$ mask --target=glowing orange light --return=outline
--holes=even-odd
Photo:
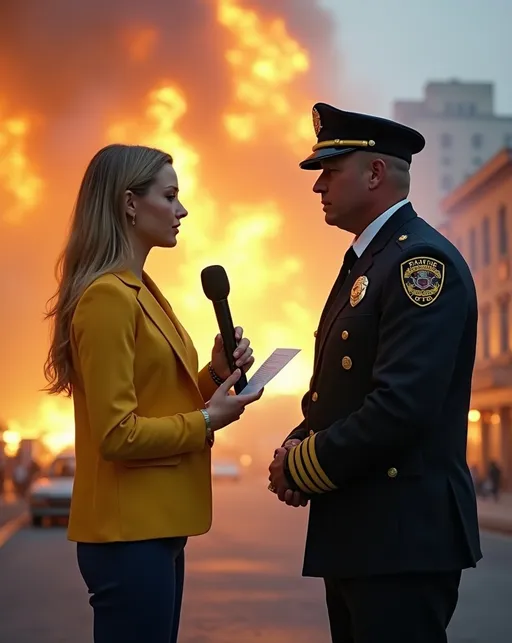
[[[179,121],[187,110],[187,102],[182,90],[171,84],[161,83],[158,88],[150,92],[144,116],[141,120],[115,123],[107,130],[107,142],[143,143],[172,153],[180,184],[180,197],[190,213],[182,228],[186,238],[186,261],[181,263],[178,288],[175,279],[169,279],[168,256],[156,253],[149,260],[150,269],[181,317],[192,337],[203,360],[209,359],[212,341],[204,332],[204,312],[206,304],[199,282],[200,271],[208,264],[222,263],[230,275],[244,274],[242,268],[251,262],[251,288],[231,278],[233,307],[244,311],[245,318],[250,320],[254,316],[260,320],[250,338],[264,360],[280,344],[302,348],[305,328],[314,328],[315,321],[311,311],[304,305],[298,303],[288,284],[296,282],[302,268],[302,261],[296,256],[269,256],[269,242],[280,234],[284,219],[279,203],[272,201],[220,204],[200,181],[200,153],[177,132]],[[293,365],[275,379],[268,388],[267,395],[301,393],[310,375],[312,343],[294,361]],[[283,312],[280,324],[266,322],[259,313],[262,305],[268,305],[268,290],[277,285],[287,286],[282,290],[287,293],[280,303]],[[227,223],[220,231],[217,224],[220,208],[227,217]]]
[[[242,7],[239,0],[217,0],[217,18],[220,24],[228,30],[234,42],[225,55],[226,59],[231,68],[234,86],[234,107],[224,115],[224,124],[227,132],[233,139],[244,142],[256,139],[266,127],[278,125],[285,133],[286,141],[300,151],[303,141],[311,141],[312,131],[309,109],[298,110],[291,87],[298,78],[308,71],[310,63],[308,53],[288,32],[285,22],[281,19],[266,20],[255,11]]]
[[[12,202],[7,208],[3,207],[1,217],[10,224],[18,224],[22,222],[27,213],[34,209],[40,201],[43,184],[42,179],[36,175],[29,161],[29,156],[27,152],[27,136],[30,130],[30,124],[28,118],[2,118],[2,110],[0,104],[0,190],[3,189]]]
[[[477,410],[475,409],[471,409],[468,414],[468,418],[470,422],[477,422],[479,421],[481,417],[481,413]]]

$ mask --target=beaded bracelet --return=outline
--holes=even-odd
[[[208,370],[211,377],[214,382],[217,386],[219,386],[223,384],[225,380],[222,379],[215,371],[212,366],[211,361],[208,365]]]

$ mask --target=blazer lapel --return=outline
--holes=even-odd
[[[193,346],[187,347],[187,338],[185,332],[168,303],[154,283],[147,274],[143,272],[143,277],[145,284],[136,279],[131,272],[116,273],[120,279],[138,290],[137,298],[148,317],[152,320],[171,346],[198,390],[198,384],[193,362],[190,357],[187,348],[193,350]]]
[[[383,226],[354,265],[350,273],[326,314],[319,333],[317,356],[315,360],[315,367],[318,362],[324,345],[330,329],[336,319],[344,309],[350,300],[350,293],[353,286],[358,277],[366,275],[370,270],[373,264],[373,258],[377,254],[387,245],[391,238],[393,238],[397,231],[409,221],[417,216],[410,203],[408,203],[400,208]]]

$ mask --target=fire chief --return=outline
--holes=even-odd
[[[316,141],[311,155],[300,164],[303,169],[320,171],[312,190],[321,196],[326,223],[355,234],[322,313],[316,334],[314,365],[310,386],[302,401],[303,421],[287,436],[270,466],[270,490],[289,505],[311,505],[302,575],[323,578],[333,643],[446,643],[446,630],[456,607],[462,569],[474,567],[481,557],[475,495],[466,460],[467,426],[477,327],[477,301],[470,269],[456,248],[416,213],[408,198],[412,157],[423,150],[426,141],[419,132],[389,120],[343,111],[319,102],[312,110]]]

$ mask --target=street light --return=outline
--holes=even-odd
[[[468,414],[468,420],[471,422],[477,422],[481,419],[481,415],[479,411],[475,409],[471,409]]]

